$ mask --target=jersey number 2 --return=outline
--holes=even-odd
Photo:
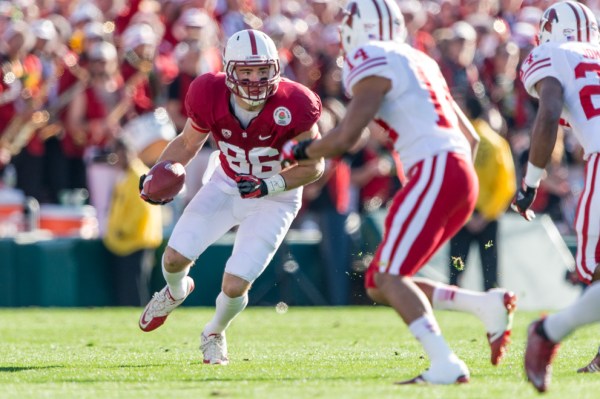
[[[595,107],[592,101],[592,96],[596,95],[600,95],[600,85],[594,84],[584,86],[579,92],[580,101],[585,114],[588,120],[599,115],[600,115],[600,107]],[[600,77],[600,65],[593,63],[580,63],[575,68],[575,79],[585,78],[587,72],[594,72]]]

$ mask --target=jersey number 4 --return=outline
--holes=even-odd
[[[592,101],[592,96],[596,95],[600,95],[600,85],[596,84],[585,85],[579,92],[580,101],[585,114],[588,120],[599,115],[600,115],[600,107],[595,106]],[[586,77],[587,72],[593,72],[600,76],[600,65],[593,63],[580,63],[575,68],[575,78],[578,79]]]

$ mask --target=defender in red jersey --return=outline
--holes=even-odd
[[[167,286],[149,302],[138,323],[143,331],[151,331],[162,325],[170,312],[182,303],[194,288],[194,282],[188,275],[190,268],[205,249],[233,227],[238,226],[233,252],[226,264],[221,291],[216,300],[216,313],[201,333],[201,348],[206,364],[228,364],[225,331],[230,322],[247,306],[250,286],[270,262],[300,208],[303,185],[313,182],[322,175],[324,164],[323,160],[309,161],[284,169],[280,167],[279,158],[283,144],[290,139],[300,140],[317,138],[319,134],[316,125],[321,113],[321,102],[315,94],[301,85],[280,77],[279,59],[273,42],[265,33],[255,30],[244,30],[233,35],[228,41],[224,55],[225,73],[207,73],[195,79],[190,86],[185,102],[188,118],[182,133],[170,142],[159,159],[186,164],[197,154],[211,134],[217,145],[219,154],[208,168],[213,171],[210,179],[190,201],[176,225],[163,256],[162,267]],[[143,195],[144,181],[143,175],[141,185]]]

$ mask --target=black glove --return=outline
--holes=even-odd
[[[295,140],[291,140],[285,143],[282,149],[280,156],[280,161],[283,167],[286,167],[294,164],[298,161],[307,159],[306,149],[314,140],[310,139],[299,142]]]
[[[144,201],[153,205],[163,205],[168,203],[172,201],[174,199],[173,198],[166,200],[161,201],[157,201],[152,199],[146,195],[143,190],[144,186],[144,182],[147,176],[148,175],[144,174],[140,176],[138,188],[140,193],[140,198],[144,200]]]
[[[533,211],[529,209],[535,199],[537,191],[537,188],[529,187],[523,182],[516,195],[516,196],[511,205],[512,209],[517,212],[527,220],[530,221],[534,219],[535,215]]]
[[[239,191],[242,198],[259,198],[268,195],[268,188],[265,182],[261,179],[251,175],[236,175],[235,179]]]

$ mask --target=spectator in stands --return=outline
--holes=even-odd
[[[31,42],[28,33],[29,27],[25,22],[6,22],[6,28],[1,34],[0,49],[0,150],[2,162],[0,168],[7,164],[13,155],[9,145],[18,133],[18,129],[24,122],[27,116],[24,102],[26,69],[22,61],[24,56],[28,52]]]
[[[457,101],[461,102],[474,93],[476,84],[479,80],[479,73],[476,66],[473,62],[475,54],[475,46],[477,34],[474,28],[466,22],[462,21],[458,21],[452,25],[450,29],[442,32],[442,36],[440,68],[452,95]]]
[[[431,33],[425,29],[423,29],[427,21],[427,5],[420,1],[416,0],[406,0],[400,2],[399,6],[404,17],[407,29],[407,42],[417,49],[426,53],[435,58],[437,58],[438,54],[435,41]]]
[[[516,191],[514,163],[508,142],[492,129],[483,118],[484,111],[479,99],[471,97],[466,100],[464,108],[480,139],[478,153],[475,159],[475,168],[478,178],[480,190],[474,212],[465,225],[450,241],[449,284],[459,285],[459,279],[464,270],[472,242],[477,244],[483,275],[483,287],[486,291],[498,286],[498,255],[500,245],[498,231],[498,219],[507,209]]]
[[[56,141],[53,137],[46,142],[46,162],[48,173],[52,174],[50,184],[57,196],[61,191],[76,189],[88,189],[87,167],[84,161],[84,153],[88,140],[82,136],[79,126],[75,126],[69,123],[67,110],[71,102],[78,96],[85,91],[90,82],[89,63],[89,52],[92,47],[104,41],[111,42],[111,35],[105,31],[103,24],[97,21],[93,21],[83,25],[82,32],[81,53],[70,50],[63,44],[62,61],[59,65],[58,81],[56,91],[56,97],[50,101],[50,106],[56,109],[57,124],[60,131],[56,137]]]
[[[5,52],[1,50],[3,59],[2,69],[10,84],[13,79],[17,81],[19,93],[10,103],[5,104],[7,111],[12,107],[15,113],[8,120],[11,124],[5,128],[2,136],[10,142],[10,150],[13,156],[12,162],[15,166],[17,173],[17,188],[23,191],[27,196],[32,196],[41,201],[45,195],[43,176],[44,149],[39,140],[32,140],[35,133],[21,128],[30,122],[34,113],[42,109],[47,100],[49,92],[43,78],[43,65],[38,56],[31,51],[36,42],[36,38],[32,32],[29,24],[23,21],[13,21],[2,35]]]
[[[104,16],[98,7],[92,2],[77,2],[72,12],[69,16],[69,20],[72,25],[72,35],[69,46],[72,50],[79,54],[83,52],[83,42],[85,34],[83,30],[84,26],[91,22],[95,22],[104,23]]]
[[[276,14],[265,19],[263,29],[274,41],[278,49],[281,64],[282,76],[292,80],[296,80],[293,68],[289,65],[293,62],[294,55],[293,50],[297,36],[295,30],[295,26],[289,18],[280,14]]]
[[[110,254],[110,264],[116,293],[117,305],[122,306],[140,306],[146,303],[150,298],[150,279],[155,260],[155,250],[162,242],[162,228],[161,209],[144,202],[139,197],[137,189],[140,175],[146,173],[148,169],[137,156],[133,145],[123,138],[117,138],[111,145],[111,152],[108,158],[110,162],[117,170],[119,176],[113,189],[108,215],[107,226],[103,241]]]
[[[220,12],[219,18],[225,38],[229,38],[233,34],[238,31],[249,28],[258,27],[261,22],[253,13],[253,3],[242,0],[227,0],[220,3],[226,6],[222,9],[216,11]]]
[[[145,23],[140,23],[129,27],[124,33],[121,41],[122,49],[124,56],[120,66],[120,71],[132,101],[132,107],[126,111],[128,121],[147,113],[155,111],[156,106],[156,100],[159,95],[159,78],[155,76],[158,72],[155,67],[154,61],[158,42],[157,36],[153,27]]]
[[[117,50],[111,43],[103,41],[92,45],[88,54],[89,64],[89,82],[84,90],[78,91],[69,105],[66,112],[66,128],[73,135],[74,141],[84,148],[87,159],[86,167],[90,197],[90,203],[96,208],[99,224],[99,230],[102,235],[105,231],[107,215],[111,192],[115,179],[115,171],[106,164],[106,150],[113,140],[120,132],[119,122],[123,112],[129,104],[129,100],[125,93],[118,67]]]

